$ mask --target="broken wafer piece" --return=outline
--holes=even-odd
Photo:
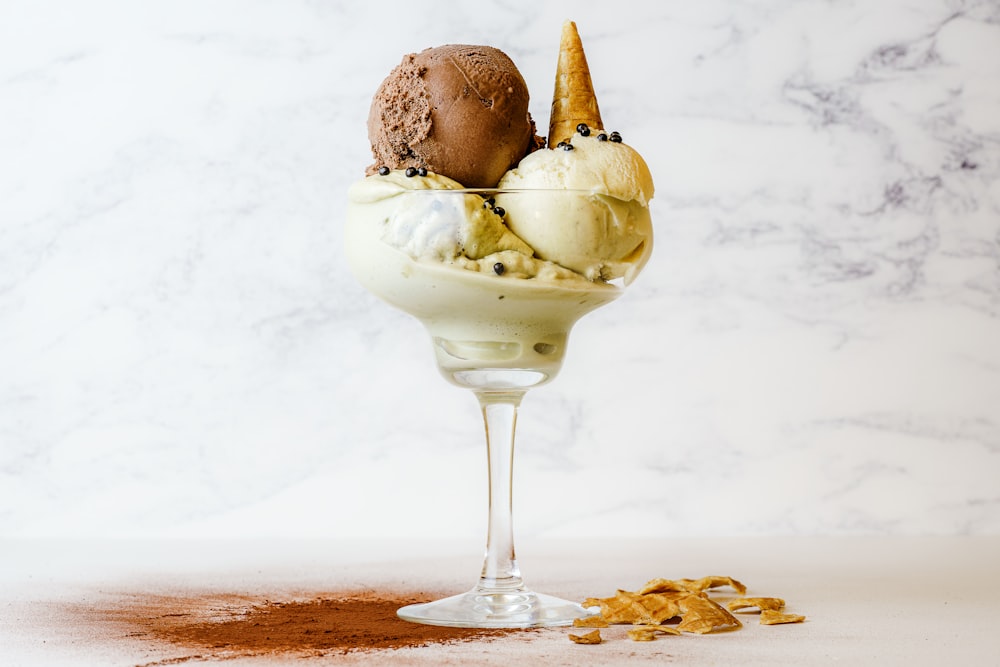
[[[701,593],[707,590],[729,585],[741,595],[746,593],[746,586],[737,580],[727,576],[707,576],[699,579],[686,579],[672,580],[660,578],[649,580],[638,592],[642,594],[685,591],[695,593]]]
[[[595,615],[595,616],[584,618],[577,618],[573,620],[573,627],[586,628],[605,628],[609,627],[609,623],[600,615]]]
[[[756,609],[762,612],[766,610],[777,611],[783,608],[785,604],[784,600],[780,598],[770,597],[748,597],[731,601],[727,604],[727,608],[731,611],[745,610],[750,609]]]
[[[691,595],[688,593],[640,594],[619,589],[615,596],[608,598],[590,598],[583,602],[583,607],[600,606],[602,619],[611,624],[620,623],[658,625],[680,614],[681,610],[677,603],[681,597]]]
[[[569,634],[568,636],[571,641],[578,644],[600,644],[602,641],[600,631],[595,629],[592,632],[582,635]]]
[[[698,594],[689,594],[678,601],[681,613],[681,621],[677,628],[682,631],[703,634],[717,630],[741,627],[742,623],[726,609],[714,601]]]
[[[657,634],[680,635],[681,633],[678,629],[672,626],[662,626],[640,625],[632,628],[627,631],[628,637],[634,641],[654,641]]]
[[[772,625],[804,622],[805,616],[801,615],[785,613],[776,610],[764,609],[760,615],[760,625]]]
[[[577,126],[582,123],[595,130],[603,128],[601,117],[585,53],[575,23],[567,20],[562,28],[559,54],[550,117],[548,140],[548,148],[555,148],[558,142],[567,141],[576,133]]]

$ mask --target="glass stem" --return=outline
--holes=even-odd
[[[518,405],[525,394],[525,390],[509,390],[505,391],[476,391],[483,413],[486,433],[489,474],[489,517],[486,555],[477,591],[483,593],[507,593],[523,590],[523,583],[516,560],[513,539],[512,512],[512,479],[514,440]]]

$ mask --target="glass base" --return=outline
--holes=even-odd
[[[491,593],[474,589],[469,592],[430,602],[406,606],[397,611],[397,615],[404,620],[431,625],[471,628],[527,628],[565,626],[572,625],[574,619],[591,617],[597,614],[577,603],[547,595],[526,591]]]

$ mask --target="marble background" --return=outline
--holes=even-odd
[[[529,394],[521,411],[515,485],[516,529],[521,537],[825,534],[1000,534],[1000,1],[931,0],[608,3],[598,2],[339,2],[318,0],[8,1],[0,5],[0,536],[150,536],[459,537],[478,542],[485,532],[485,460],[479,416],[473,397],[439,379],[421,326],[364,293],[344,267],[341,238],[346,189],[370,160],[364,127],[370,95],[404,53],[447,42],[490,43],[510,53],[533,91],[532,114],[545,127],[561,22],[576,19],[588,52],[605,122],[645,155],[657,181],[655,256],[625,298],[581,321],[573,335],[568,364],[556,382]]]

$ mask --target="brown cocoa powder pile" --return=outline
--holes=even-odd
[[[111,622],[128,637],[161,642],[196,652],[186,657],[175,657],[146,664],[151,665],[177,664],[190,660],[229,658],[240,656],[317,655],[391,649],[494,638],[521,631],[513,630],[449,628],[412,623],[398,618],[396,611],[401,606],[430,600],[441,596],[370,592],[327,593],[303,599],[276,601],[252,596],[208,594],[177,596],[133,595],[98,613],[104,622]]]

